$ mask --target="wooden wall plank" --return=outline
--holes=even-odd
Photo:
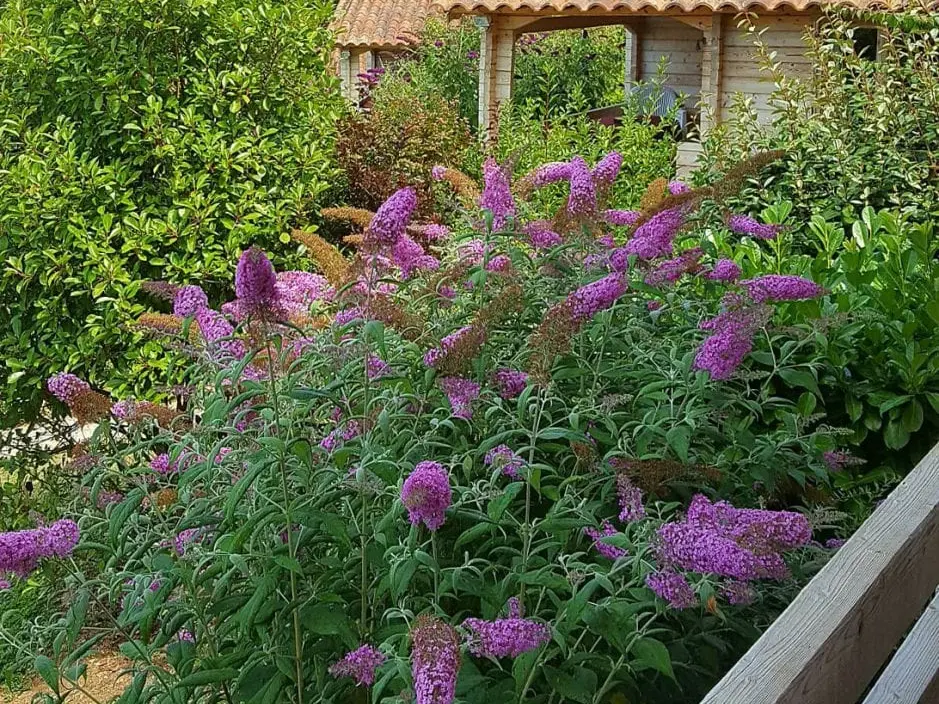
[[[925,699],[927,692],[939,682],[939,595],[937,595],[928,606],[865,699],[863,704],[918,704],[922,702],[936,702],[935,698]]]
[[[704,699],[702,704],[855,704],[934,591],[939,580],[939,448],[938,444],[887,498],[735,666]]]

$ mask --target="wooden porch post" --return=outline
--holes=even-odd
[[[355,78],[352,66],[351,52],[348,50],[341,50],[339,54],[339,73],[342,89],[341,87],[342,94],[346,99],[353,100]]]
[[[723,97],[722,65],[723,61],[723,14],[714,14],[711,19],[710,28],[705,30],[704,35],[705,46],[703,51],[701,77],[702,77],[701,94],[702,111],[700,121],[700,132],[703,137],[712,126],[720,122]]]
[[[499,17],[485,16],[477,19],[478,25],[481,29],[479,89],[479,119],[480,129],[487,140],[491,138],[498,119],[499,111],[503,103],[511,98],[514,78],[515,31]]]

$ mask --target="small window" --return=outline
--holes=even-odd
[[[860,57],[872,61],[877,59],[878,39],[878,30],[875,28],[867,28],[863,27],[854,29],[853,34],[855,53]]]

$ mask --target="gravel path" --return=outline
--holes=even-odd
[[[70,704],[104,704],[119,696],[129,682],[130,677],[121,673],[130,664],[128,660],[120,655],[108,654],[90,656],[87,661],[88,668],[86,680],[80,684],[88,694],[77,690],[67,698]],[[29,704],[36,693],[48,691],[48,687],[37,678],[31,690],[13,695],[0,690],[0,704]]]

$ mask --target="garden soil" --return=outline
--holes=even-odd
[[[129,682],[131,676],[122,674],[130,665],[130,661],[120,655],[110,654],[98,654],[87,658],[87,677],[81,686],[91,697],[80,691],[76,691],[68,697],[69,704],[94,704],[95,700],[102,702],[111,701],[122,693]],[[0,689],[0,704],[29,704],[35,694],[49,691],[47,686],[37,678],[31,690],[13,695]],[[70,687],[65,685],[66,690]]]

